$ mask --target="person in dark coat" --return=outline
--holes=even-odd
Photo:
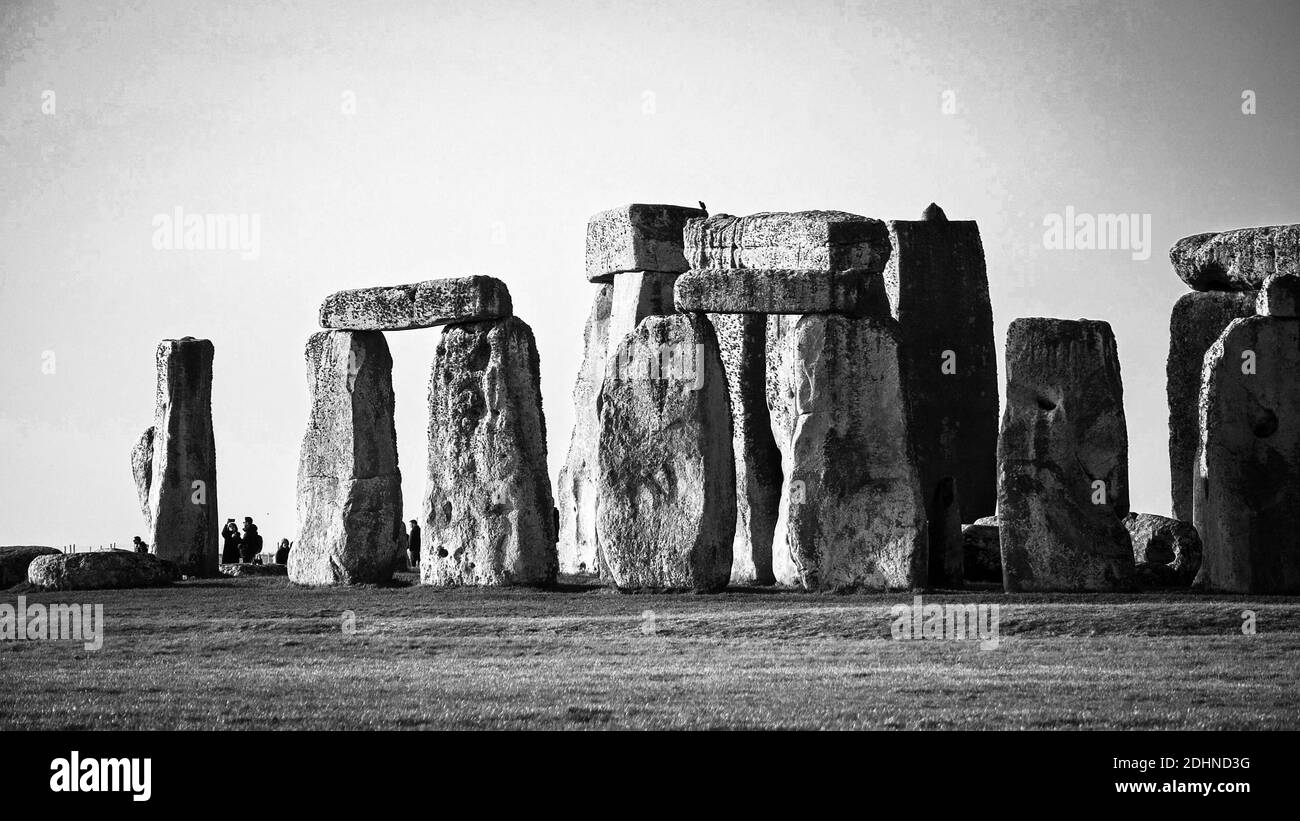
[[[223,546],[221,564],[239,563],[240,559],[240,544],[241,540],[239,528],[234,519],[230,518],[222,529]]]
[[[258,532],[258,528],[250,517],[245,517],[243,532],[240,545],[240,551],[241,561],[245,563],[252,563],[254,558],[262,551],[262,538]]]
[[[140,536],[135,536],[133,542],[134,552],[142,554],[146,554],[149,553],[149,545],[142,540]]]
[[[415,519],[409,521],[410,526],[408,536],[408,550],[409,558],[412,568],[419,573],[420,563],[421,531]]]
[[[291,547],[291,542],[286,538],[282,538],[275,555],[275,563],[281,565],[287,565],[287,562]]]

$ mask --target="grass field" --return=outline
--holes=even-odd
[[[893,641],[889,606],[912,601],[911,595],[828,595],[739,589],[720,595],[622,595],[591,584],[570,583],[555,591],[426,588],[407,573],[394,586],[347,589],[299,589],[283,579],[249,578],[182,582],[172,589],[26,594],[28,602],[103,603],[106,626],[103,648],[91,652],[72,642],[0,642],[0,729],[748,728],[1174,728],[1237,729],[1300,728],[1300,597],[1169,595],[1113,596],[1008,596],[996,591],[926,595],[925,603],[1000,603],[1000,645],[985,651],[974,641]],[[1242,612],[1256,611],[1257,635],[1242,635]],[[344,611],[355,613],[354,632],[344,631]],[[0,592],[0,602],[15,603],[17,591]]]

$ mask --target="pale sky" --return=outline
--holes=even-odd
[[[592,213],[627,202],[707,204],[714,214],[830,208],[886,219],[913,219],[933,200],[953,219],[977,219],[984,238],[999,351],[1010,320],[1023,316],[1107,319],[1117,335],[1126,398],[1133,510],[1169,514],[1165,364],[1170,306],[1186,289],[1169,266],[1167,247],[1191,232],[1300,221],[1299,3],[1157,2],[1123,5],[1042,2],[578,2],[280,3],[164,0],[102,4],[4,1],[0,18],[0,544],[124,544],[143,530],[128,453],[154,412],[154,348],[163,337],[202,336],[215,342],[214,406],[221,518],[253,515],[269,543],[294,534],[296,459],[308,412],[303,350],[323,296],[340,289],[484,273],[508,282],[517,312],[538,335],[552,478],[565,459],[573,414],[571,393],[593,290],[583,276],[585,222]],[[438,331],[390,333],[406,517],[418,516],[425,483],[426,384]],[[153,218],[180,206],[186,213],[259,215],[261,253],[252,261],[231,250],[155,250]],[[1047,250],[1043,220],[1070,207],[1079,214],[1149,214],[1151,254],[1143,261],[1130,250]],[[1255,114],[1243,114],[1244,91],[1253,91]]]

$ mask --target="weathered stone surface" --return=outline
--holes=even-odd
[[[597,472],[597,442],[599,434],[599,417],[596,411],[596,399],[603,380],[609,334],[614,284],[606,284],[598,287],[584,330],[584,354],[572,393],[575,412],[568,453],[559,474],[557,489],[557,505],[559,512],[558,554],[560,571],[567,573],[598,573],[596,558],[595,523]]]
[[[1132,541],[1134,561],[1140,567],[1144,564],[1168,566],[1173,573],[1166,574],[1159,570],[1147,573],[1148,583],[1163,580],[1174,586],[1188,587],[1192,584],[1202,560],[1202,547],[1200,538],[1195,528],[1191,523],[1152,514],[1130,512],[1123,521]]]
[[[212,372],[214,348],[210,340],[187,338],[161,341],[156,352],[157,381],[153,449],[148,500],[151,549],[159,558],[174,562],[185,575],[215,576],[219,557],[219,519],[215,447],[211,409]]]
[[[329,331],[312,334],[305,348],[311,413],[301,447],[297,491],[298,532],[287,563],[291,581],[311,585],[375,583],[390,579],[402,550],[402,495],[393,418],[394,399],[391,381],[392,359],[384,335],[375,331]]]
[[[131,452],[131,464],[138,497],[145,523],[145,530],[152,532],[152,515],[149,502],[154,454],[155,426],[150,426],[144,431]]]
[[[968,581],[1001,583],[1003,579],[999,535],[999,530],[996,524],[986,524],[987,519],[982,519],[978,523],[962,525],[963,563],[964,578]]]
[[[1192,520],[1192,483],[1196,450],[1199,439],[1197,406],[1204,355],[1231,321],[1255,314],[1255,294],[1251,292],[1211,292],[1189,292],[1179,298],[1172,309],[1170,321],[1170,344],[1167,362],[1167,399],[1169,411],[1169,443],[1172,507],[1174,517],[1186,523]]]
[[[865,268],[869,273],[883,270],[890,252],[888,234],[883,221],[838,211],[806,211],[802,212],[768,212],[739,217],[724,214],[688,220],[684,229],[685,255],[691,269],[751,269],[844,271],[853,268]]]
[[[962,578],[955,563],[941,558],[957,539],[948,508],[941,503],[952,496],[941,487],[951,479],[960,505],[955,525],[993,513],[997,494],[998,389],[997,358],[985,261],[978,225],[973,221],[951,221],[927,209],[927,220],[888,222],[892,250],[882,279],[899,326],[901,361],[914,451],[923,497],[926,501],[931,545],[929,568],[931,585],[958,585]]]
[[[774,437],[782,454],[783,491],[773,545],[773,570],[778,582],[813,589],[906,589],[926,583],[927,541],[924,507],[909,440],[899,364],[896,322],[891,319],[852,318],[839,315],[769,316],[769,399]]]
[[[466,276],[430,280],[406,285],[364,288],[341,291],[328,296],[320,306],[319,321],[322,328],[365,331],[388,331],[427,328],[449,324],[497,319],[512,315],[512,301],[507,286],[499,279],[488,276]]]
[[[737,584],[771,584],[775,581],[771,561],[772,540],[777,517],[782,483],[780,453],[773,437],[766,397],[766,317],[752,314],[707,314],[716,334],[727,380],[733,427],[733,452],[736,468],[736,490],[737,512],[731,581]]]
[[[1284,318],[1297,318],[1300,305],[1300,275],[1290,273],[1269,276],[1257,297],[1257,311],[1258,315]]]
[[[683,255],[683,226],[689,218],[705,216],[701,209],[670,205],[644,204],[629,204],[598,213],[590,218],[587,229],[586,256],[586,276],[590,282],[610,282],[616,273],[638,271],[681,273],[689,268]]]
[[[27,581],[33,586],[45,591],[142,588],[165,586],[180,578],[180,572],[176,564],[151,554],[139,554],[129,551],[111,550],[105,551],[41,556],[32,560],[28,568]]]
[[[256,576],[260,577],[279,576],[286,576],[288,572],[286,565],[271,563],[256,564],[252,563],[228,563],[219,566],[219,572],[224,575],[234,577],[243,577]]]
[[[539,357],[531,328],[517,317],[494,321],[448,327],[436,351],[430,379],[428,481],[423,510],[421,565],[421,583],[436,585],[553,584],[557,575],[556,526],[547,462],[546,434],[541,395]]]
[[[1195,582],[1198,587],[1231,592],[1264,594],[1300,592],[1300,378],[1300,319],[1258,316],[1234,320],[1205,355],[1200,398],[1200,437],[1193,488],[1194,525],[1203,542],[1203,561]]]
[[[51,555],[61,555],[61,551],[51,547],[41,546],[18,546],[0,546],[0,590],[16,585],[27,580],[28,576],[28,566],[36,557]]]
[[[1007,344],[1007,403],[999,443],[999,481],[997,505],[1005,589],[1009,591],[1105,591],[1127,589],[1133,584],[1134,566],[1130,539],[1121,519],[1129,512],[1126,426],[1121,378],[1115,340],[1109,324],[1101,321],[1024,318],[1011,322]]]
[[[1179,240],[1170,248],[1170,258],[1176,273],[1191,287],[1199,291],[1222,290],[1258,290],[1269,275],[1276,273],[1300,273],[1300,225],[1287,225],[1253,227],[1192,235]]]
[[[726,587],[731,574],[736,508],[736,481],[726,377],[713,328],[705,317],[694,313],[643,319],[634,333],[624,338],[609,361],[598,402],[600,416],[597,538],[602,574],[620,589],[689,589],[712,592]]]
[[[668,315],[674,313],[674,285],[679,275],[675,273],[637,271],[617,274],[614,278],[610,316],[610,329],[606,356],[621,343],[624,336],[633,332],[641,320],[648,316]]]
[[[677,279],[675,302],[678,310],[720,313],[773,314],[838,313],[854,316],[886,316],[890,310],[881,274],[863,269],[836,271],[816,270],[730,269],[716,268],[690,271]]]

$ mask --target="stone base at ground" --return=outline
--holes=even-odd
[[[980,582],[1002,582],[1001,554],[998,528],[997,524],[983,524],[989,519],[981,519],[975,523],[962,525],[963,563],[964,576],[967,581]]]
[[[287,566],[276,564],[232,563],[219,565],[219,572],[224,575],[234,577],[261,576],[287,576]]]
[[[41,556],[49,556],[62,555],[61,551],[51,547],[41,546],[0,546],[0,590],[25,582],[28,577],[28,567],[33,560]]]
[[[129,551],[112,550],[71,554],[44,555],[33,559],[28,568],[27,582],[34,587],[48,591],[144,588],[166,586],[181,578],[177,565],[151,554],[140,554]]]
[[[1134,560],[1137,565],[1154,564],[1167,566],[1172,573],[1166,575],[1161,570],[1158,579],[1167,579],[1170,586],[1190,587],[1199,569],[1202,559],[1202,547],[1200,538],[1195,528],[1191,523],[1152,514],[1130,512],[1123,521],[1132,541]]]

